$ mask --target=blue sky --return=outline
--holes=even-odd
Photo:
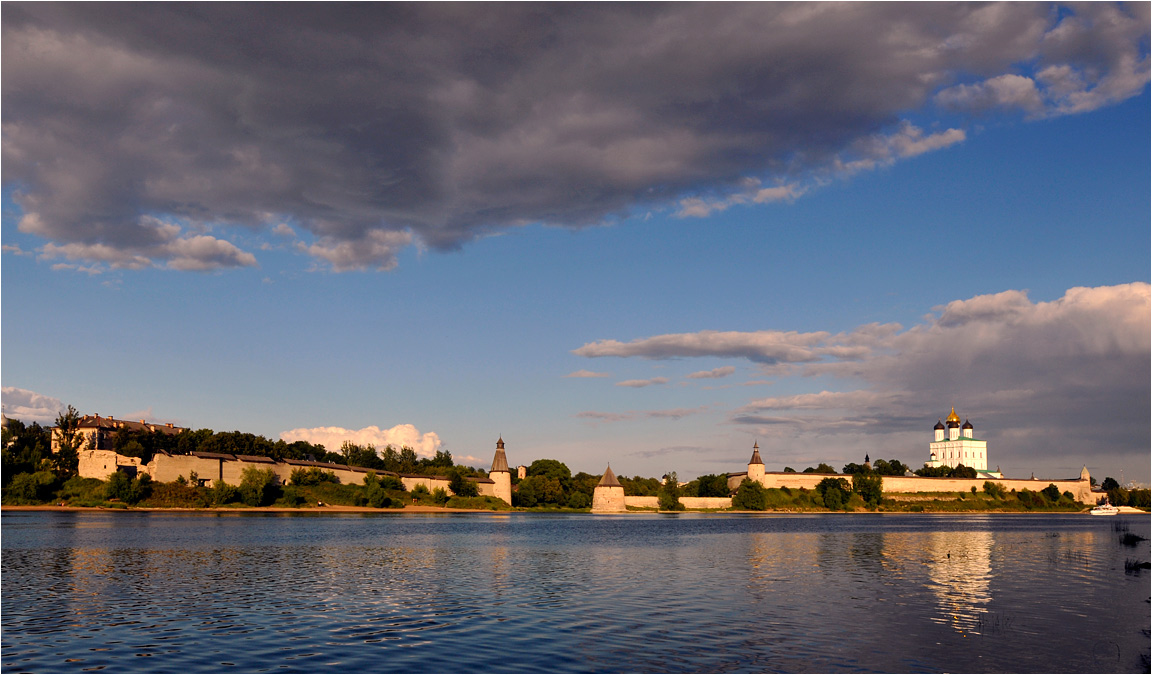
[[[995,38],[1003,54],[945,54],[922,73],[863,37],[857,47],[880,64],[857,76],[873,87],[864,95],[816,87],[793,103],[811,122],[773,108],[776,95],[825,80],[840,54],[829,46],[774,45],[825,65],[745,82],[746,60],[719,61],[703,76],[661,85],[664,64],[595,67],[578,78],[563,66],[564,49],[608,63],[621,46],[602,10],[583,10],[581,33],[570,15],[548,18],[570,47],[533,47],[521,62],[497,26],[469,38],[508,58],[479,73],[446,57],[409,77],[438,82],[433,100],[459,108],[447,122],[418,106],[389,111],[385,120],[410,130],[367,135],[345,118],[380,107],[341,88],[342,107],[299,105],[300,114],[320,132],[300,131],[300,120],[253,106],[238,127],[224,112],[244,107],[249,89],[269,100],[310,101],[323,67],[286,85],[260,62],[191,39],[203,26],[168,26],[190,44],[161,47],[140,37],[164,9],[123,21],[108,8],[4,13],[3,374],[5,415],[43,420],[68,403],[82,411],[337,443],[339,438],[446,449],[468,464],[487,465],[501,433],[513,464],[554,457],[577,471],[690,476],[741,470],[757,440],[770,470],[880,457],[925,462],[932,425],[954,405],[989,443],[989,459],[1011,476],[1071,476],[1085,463],[1095,474],[1149,480],[1149,119],[1147,7],[1105,7],[1097,17],[1008,6],[997,23],[1016,38],[981,34],[975,6],[945,20],[919,5],[906,18],[932,45]],[[56,88],[52,70],[106,58],[115,64],[105,89],[133,92],[134,103]],[[891,26],[890,8],[865,8],[862,16],[793,17],[805,31],[834,37],[854,20]],[[652,24],[685,42],[722,37],[728,23],[712,15],[690,36],[674,11]],[[419,20],[432,37],[467,19],[421,7],[392,23]],[[534,103],[523,116],[473,123],[473,118],[520,99]],[[243,90],[179,63],[251,73]],[[388,172],[352,172],[360,142]],[[722,85],[740,86],[748,108],[699,104],[727,98]],[[65,140],[106,136],[110,110],[118,114],[114,143]],[[1131,20],[1128,34],[1107,33],[1109,11]],[[173,94],[153,72],[197,83]],[[183,124],[193,145],[173,149],[170,130]],[[55,56],[37,62],[20,58],[29,44]],[[611,81],[657,82],[623,94]],[[516,14],[508,24],[536,26],[543,18]],[[788,16],[751,16],[769,30]],[[732,40],[756,57],[756,37]],[[284,73],[311,67],[287,58]]]

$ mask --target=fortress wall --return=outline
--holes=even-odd
[[[437,488],[441,488],[448,490],[449,481],[444,478],[438,478],[430,476],[402,475],[400,480],[404,483],[405,490],[410,491],[417,485],[422,484],[426,486],[430,492]]]
[[[658,496],[624,496],[624,502],[626,506],[642,508],[658,508]]]
[[[221,460],[217,459],[196,457],[191,455],[166,455],[157,453],[147,467],[154,481],[161,482],[171,482],[182,476],[186,479],[190,478],[191,473],[195,472],[199,479],[206,479],[209,487],[214,486],[221,476]]]
[[[732,501],[731,497],[681,497],[680,502],[684,505],[686,509],[725,509],[732,507]]]
[[[1001,484],[1006,491],[1028,489],[1034,491],[1041,490],[1054,483],[1061,492],[1070,491],[1076,500],[1086,504],[1095,504],[1096,498],[1091,492],[1089,480],[1071,479],[990,479],[982,478],[972,479],[896,476],[883,476],[883,491],[893,493],[947,492],[970,491],[973,486],[981,492],[985,481]],[[842,478],[851,483],[852,476],[848,475],[772,472],[765,475],[761,482],[766,488],[814,489],[823,478]],[[730,477],[730,488],[735,489],[744,478],[744,474],[738,474],[732,478],[739,478],[734,488]]]
[[[1095,504],[1096,498],[1092,495],[1089,481],[1077,479],[964,479],[884,476],[883,481],[883,491],[897,493],[970,491],[973,486],[981,492],[985,481],[1002,485],[1006,491],[1028,489],[1034,491],[1042,490],[1053,483],[1062,493],[1066,491],[1071,492],[1076,500],[1086,504]]]
[[[138,473],[148,473],[139,458],[122,456],[110,450],[82,450],[77,453],[79,458],[78,475],[84,478],[96,478],[100,480],[106,480],[113,473],[117,471],[118,466],[135,466]]]
[[[719,509],[731,507],[732,502],[730,497],[719,498],[715,497],[680,497],[680,503],[687,509]],[[639,508],[658,508],[658,496],[623,496],[624,505]],[[597,507],[594,498],[593,510]]]

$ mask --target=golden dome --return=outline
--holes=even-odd
[[[955,423],[959,424],[960,420],[959,416],[955,412],[954,405],[951,410],[950,414],[945,421],[949,423],[955,422]]]

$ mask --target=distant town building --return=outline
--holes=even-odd
[[[523,465],[519,465],[517,468],[517,473],[518,479],[522,480],[527,477],[527,466]]]
[[[974,426],[966,419],[962,425],[953,407],[945,421],[938,421],[934,428],[934,439],[930,444],[930,456],[926,466],[931,467],[939,467],[943,466],[954,467],[962,465],[976,469],[981,476],[1002,477],[999,471],[988,471],[987,441],[974,438]]]
[[[187,430],[169,423],[158,423],[142,420],[136,421],[118,420],[110,416],[104,418],[97,414],[80,417],[77,426],[78,435],[84,436],[79,449],[108,450],[113,449],[115,437],[122,430],[159,432],[171,435],[175,435]],[[54,453],[58,451],[60,436],[58,427],[51,427],[51,451]]]

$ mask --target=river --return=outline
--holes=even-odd
[[[529,514],[209,514],[5,511],[2,515],[2,667],[5,672],[673,672],[1149,672],[1150,574],[1127,563],[1149,560],[1149,516],[1092,517],[1078,514],[837,514],[803,515],[693,514],[597,516]],[[1126,546],[1125,533],[1146,539]]]

